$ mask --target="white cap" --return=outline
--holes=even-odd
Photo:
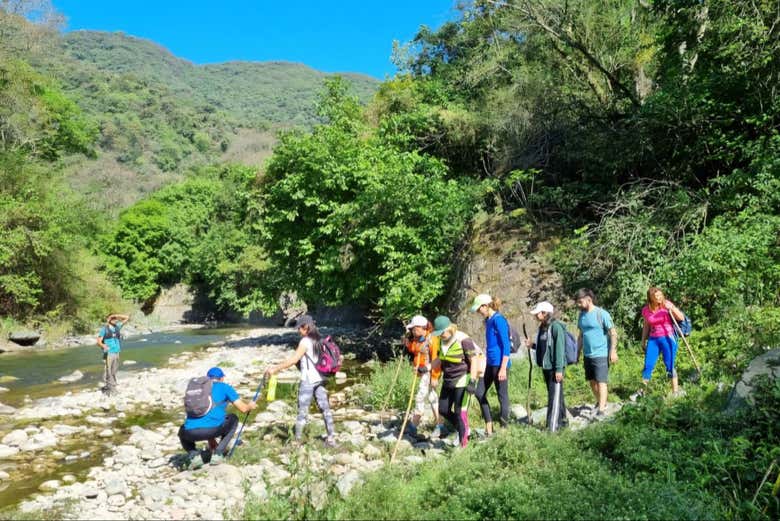
[[[529,312],[532,314],[537,314],[541,312],[553,313],[554,309],[553,305],[547,301],[543,301],[538,303],[537,303],[535,307]]]
[[[477,311],[477,309],[483,305],[489,305],[492,301],[492,297],[487,294],[478,294],[474,299],[472,303],[471,310],[473,312]]]
[[[411,320],[409,324],[406,325],[406,330],[411,330],[412,328],[417,326],[422,327],[427,327],[429,321],[423,316],[419,315],[415,315]]]

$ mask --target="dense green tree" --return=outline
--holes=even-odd
[[[419,152],[400,149],[371,132],[364,121],[355,99],[346,94],[344,83],[337,80],[329,83],[319,111],[330,123],[316,127],[310,134],[290,133],[282,136],[265,173],[259,207],[261,214],[260,228],[275,278],[276,290],[295,290],[306,300],[330,303],[355,303],[378,307],[386,318],[407,314],[435,302],[445,291],[450,273],[450,260],[474,211],[476,188],[468,182],[447,180],[447,169],[441,161]]]

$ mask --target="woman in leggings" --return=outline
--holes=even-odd
[[[645,389],[650,380],[660,353],[666,367],[667,376],[671,382],[673,394],[678,394],[678,380],[675,365],[678,346],[674,323],[673,321],[682,322],[686,316],[672,302],[666,299],[662,291],[656,287],[649,287],[647,294],[647,302],[642,311],[644,322],[642,337],[642,344],[645,355],[645,360],[642,377]]]
[[[316,361],[318,357],[316,352],[320,337],[319,331],[312,317],[308,315],[304,315],[295,322],[301,339],[295,352],[288,359],[267,369],[265,375],[270,376],[299,363],[301,375],[298,398],[298,413],[295,425],[295,438],[297,442],[301,441],[304,428],[307,422],[308,413],[312,398],[316,399],[317,404],[322,413],[327,431],[326,446],[335,447],[335,437],[333,417],[329,404],[325,381],[316,368]]]
[[[499,312],[501,301],[486,294],[480,294],[475,298],[470,311],[477,312],[485,319],[486,341],[485,353],[487,366],[484,377],[484,387],[479,389],[477,396],[480,403],[482,415],[486,423],[486,431],[489,436],[493,431],[492,416],[487,396],[488,390],[494,385],[498,394],[500,409],[500,423],[503,428],[508,425],[510,407],[508,385],[508,373],[511,363],[509,358],[511,351],[509,325],[505,317]]]
[[[442,387],[439,396],[439,414],[446,419],[457,429],[459,446],[464,449],[467,445],[470,432],[468,420],[468,408],[470,397],[476,393],[481,354],[480,349],[468,335],[458,330],[457,326],[451,323],[450,318],[443,316],[435,318],[433,336],[441,336],[441,341],[438,358],[433,360],[432,365],[436,369],[441,368]]]

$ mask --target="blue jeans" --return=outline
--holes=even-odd
[[[675,337],[652,337],[648,339],[644,366],[641,377],[645,380],[650,380],[658,358],[659,354],[662,355],[667,372],[667,377],[672,378],[677,376],[675,364],[678,347],[677,341]]]

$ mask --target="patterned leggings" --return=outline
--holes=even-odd
[[[328,395],[323,382],[312,384],[301,382],[299,387],[298,400],[298,413],[295,425],[295,435],[296,439],[301,439],[304,427],[306,425],[310,404],[315,397],[318,406],[323,415],[328,436],[331,437],[334,435],[334,425],[333,418],[328,399]]]

